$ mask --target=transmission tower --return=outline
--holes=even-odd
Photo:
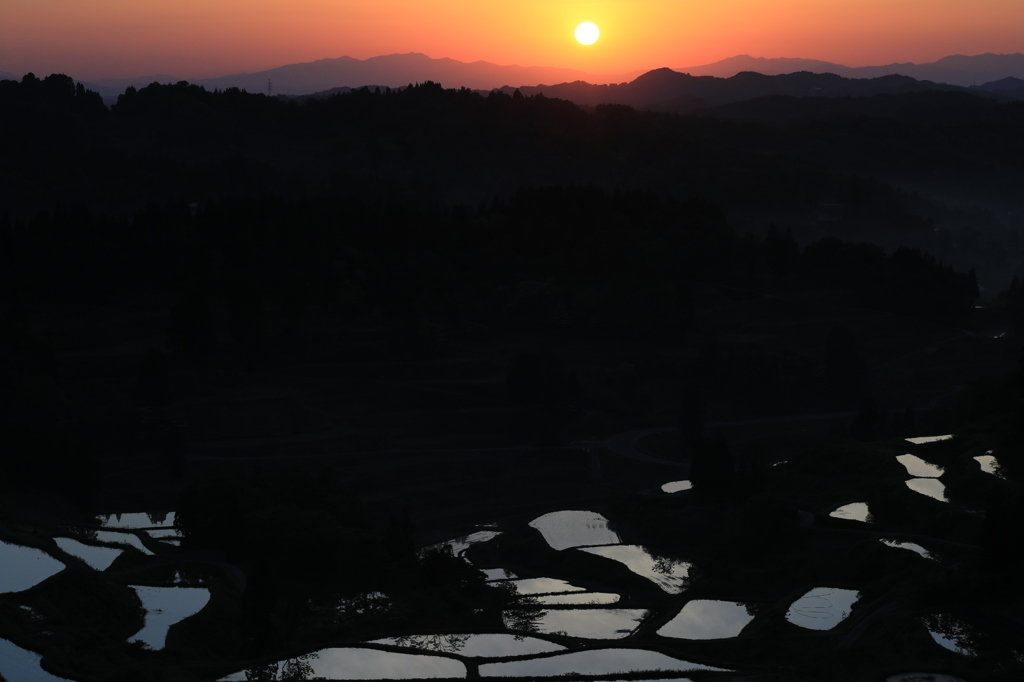
[[[266,87],[267,93],[268,96],[272,96],[272,80],[268,79]]]

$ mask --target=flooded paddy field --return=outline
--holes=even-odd
[[[724,680],[912,679],[922,670],[938,679],[982,680],[990,660],[1014,670],[1015,617],[989,614],[978,591],[980,544],[985,536],[984,494],[1006,481],[982,445],[951,439],[916,443],[894,440],[799,449],[765,458],[754,481],[739,478],[723,486],[692,480],[688,458],[643,460],[600,444],[461,450],[411,449],[310,457],[308,479],[295,479],[290,461],[214,459],[211,448],[191,462],[189,479],[218,481],[230,503],[207,508],[224,526],[204,526],[191,508],[162,502],[159,513],[134,505],[55,525],[0,523],[5,563],[0,601],[0,638],[24,679],[107,680],[109,671],[192,682],[222,680],[542,678]],[[339,480],[359,481],[358,490],[328,487],[334,505],[313,505],[303,486],[328,486],[316,471],[330,461]],[[914,488],[938,484],[943,486],[941,501]],[[357,495],[363,505],[359,516],[343,505]]]
[[[804,663],[830,670],[835,656],[871,655],[870,669],[891,679],[914,679],[898,671],[906,657],[919,669],[934,669],[951,678],[971,679],[973,626],[948,615],[926,618],[909,614],[929,601],[928,585],[943,578],[944,568],[970,554],[969,540],[979,521],[949,500],[947,518],[960,531],[936,538],[928,521],[927,500],[903,485],[902,465],[892,475],[891,492],[910,513],[905,525],[889,510],[892,502],[867,488],[858,489],[870,502],[825,505],[806,524],[799,514],[765,498],[746,512],[704,495],[681,501],[670,496],[628,495],[608,505],[559,510],[487,523],[424,548],[422,556],[450,554],[491,589],[520,594],[523,600],[490,624],[505,631],[388,632],[398,595],[371,594],[335,607],[362,625],[336,634],[333,646],[309,649],[275,659],[220,656],[190,670],[194,680],[296,679],[464,679],[467,675],[529,679],[572,674],[582,676],[632,675],[634,679],[683,676],[694,681],[723,679],[788,665],[778,647],[800,647]],[[260,578],[249,570],[245,587],[231,578],[238,572],[223,558],[192,555],[186,546],[145,548],[134,533],[151,533],[153,542],[180,534],[174,525],[124,513],[120,525],[107,520],[73,538],[54,535],[52,547],[82,560],[72,568],[78,582],[104,581],[110,589],[123,590],[122,645],[144,644],[141,665],[159,668],[163,651],[182,657],[225,624],[231,634]],[[43,549],[5,542],[6,564],[40,564],[20,573],[7,569],[3,612],[42,629],[61,608],[24,596],[42,591],[65,566]],[[29,680],[92,680],[88,670],[70,665],[37,634],[24,643],[39,646],[40,654],[8,642],[7,668]],[[770,468],[772,478],[805,477],[815,467],[797,457],[791,466]],[[179,571],[192,565],[193,577],[184,583]],[[386,635],[370,640],[361,635],[373,631]],[[694,522],[711,530],[691,533]],[[131,582],[148,575],[147,587]],[[151,580],[163,574],[163,587]]]

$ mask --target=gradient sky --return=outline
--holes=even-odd
[[[569,67],[600,74],[616,74],[665,66],[676,68],[699,65],[743,53],[761,57],[807,57],[855,66],[902,62],[929,62],[950,54],[1008,53],[1024,51],[1024,0],[552,0],[0,0],[0,70],[16,74],[63,72],[81,80],[166,74],[183,78],[202,78],[339,56],[366,57],[411,51],[466,61]],[[591,48],[577,45],[572,29],[582,21],[593,21],[601,27],[602,39]]]

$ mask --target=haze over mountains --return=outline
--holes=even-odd
[[[488,90],[506,85],[529,85],[567,82],[582,80],[592,83],[624,82],[637,78],[643,71],[614,75],[594,74],[572,69],[532,66],[527,67],[515,65],[505,66],[482,61],[467,63],[447,58],[435,59],[419,53],[380,56],[363,60],[347,57],[318,60],[314,62],[287,65],[265,71],[227,75],[222,77],[190,81],[210,89],[242,88],[250,92],[265,92],[270,80],[273,94],[304,95],[340,87],[358,87],[369,85],[396,87],[430,80],[454,88],[463,87]],[[93,81],[102,96],[117,95],[129,86],[139,87],[154,82],[175,82],[180,79],[164,75],[154,77]]]
[[[1024,90],[1024,80],[1014,77],[1008,77],[999,80],[990,82],[977,86],[977,89],[993,93],[1010,92]]]
[[[952,56],[927,64],[891,64],[883,66],[851,67],[818,60],[793,58],[764,59],[741,55],[703,66],[609,75],[593,74],[571,69],[540,67],[503,66],[481,61],[466,63],[451,59],[436,59],[417,53],[380,56],[364,60],[345,57],[282,66],[271,70],[190,81],[211,90],[236,87],[252,92],[268,92],[293,96],[337,92],[364,86],[398,87],[432,80],[448,88],[464,87],[485,91],[499,88],[509,93],[518,89],[525,95],[543,94],[587,105],[614,103],[664,111],[683,112],[770,95],[807,96],[864,96],[967,87],[1019,100],[1024,94],[1024,54]],[[111,105],[128,86],[140,88],[153,82],[169,83],[183,80],[175,75],[162,74],[130,79],[103,79],[85,84]],[[21,79],[18,75],[0,72],[0,78]]]
[[[851,67],[819,60],[795,58],[757,58],[747,55],[740,55],[702,66],[679,68],[674,70],[696,76],[712,76],[728,78],[746,70],[768,75],[777,75],[805,71],[816,73],[831,73],[850,78],[876,78],[889,75],[900,75],[922,80],[965,86],[976,85],[1009,77],[1024,78],[1024,54],[986,54],[972,56],[956,55],[948,56],[931,63],[896,63],[880,66]]]
[[[629,83],[646,72],[641,71],[619,74],[594,74],[572,69],[545,67],[504,66],[482,61],[467,63],[445,58],[435,59],[418,53],[379,56],[364,60],[342,57],[288,65],[260,72],[235,74],[189,81],[210,89],[242,88],[250,92],[266,92],[269,80],[273,94],[304,95],[345,87],[380,86],[396,87],[431,80],[450,88],[464,87],[485,90],[509,86],[515,88],[583,82],[593,85]],[[754,72],[766,75],[780,75],[803,71],[820,74],[831,73],[848,78],[867,79],[893,75],[905,76],[918,80],[963,86],[980,85],[1008,78],[1024,79],[1024,53],[1002,55],[950,56],[931,63],[919,64],[908,63],[879,66],[851,67],[819,60],[795,58],[770,59],[739,55],[711,64],[673,69],[694,76],[729,78],[741,72]],[[178,75],[159,74],[125,79],[97,79],[86,84],[111,102],[129,86],[139,88],[154,82],[176,82],[183,79]],[[21,75],[0,72],[0,78],[20,79]],[[1010,82],[1004,89],[1017,90]]]
[[[964,91],[958,86],[916,80],[906,76],[892,75],[874,78],[848,78],[829,73],[819,74],[804,71],[780,75],[767,75],[746,71],[727,78],[708,76],[694,76],[664,68],[649,72],[627,84],[595,85],[583,82],[565,83],[552,86],[521,87],[517,89],[525,96],[541,95],[568,100],[580,105],[621,104],[636,108],[676,113],[681,113],[769,96],[810,97],[866,97],[884,94],[906,94],[939,90]],[[505,87],[503,91],[511,95],[515,88]]]

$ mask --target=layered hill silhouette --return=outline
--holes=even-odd
[[[287,65],[265,71],[227,75],[222,77],[189,81],[212,90],[235,87],[252,92],[266,92],[269,80],[273,94],[305,95],[343,87],[359,87],[370,85],[394,87],[429,81],[439,82],[448,87],[490,90],[505,85],[555,83],[582,80],[593,83],[623,82],[633,79],[642,71],[618,75],[599,75],[572,69],[533,66],[499,65],[483,61],[467,63],[447,58],[435,59],[419,53],[380,56],[362,60],[344,57]],[[138,88],[153,82],[175,82],[179,79],[164,74],[152,77],[93,81],[94,89],[104,96],[118,95],[131,85]]]
[[[269,70],[189,81],[213,89],[241,88],[251,92],[266,92],[269,80],[273,94],[306,95],[345,87],[352,88],[373,85],[393,87],[428,81],[438,82],[448,87],[488,90],[505,86],[531,87],[543,84],[562,84],[580,81],[597,85],[629,82],[641,75],[642,71],[620,74],[604,75],[563,68],[507,66],[481,61],[467,63],[447,58],[435,59],[418,53],[379,56],[363,60],[344,57],[287,65]],[[964,86],[978,85],[1010,78],[1024,79],[1024,54],[986,54],[972,56],[952,55],[931,63],[918,64],[908,63],[879,66],[852,67],[820,60],[796,58],[769,59],[740,55],[705,65],[673,69],[694,76],[712,76],[728,79],[744,71],[766,75],[781,75],[804,71],[819,74],[829,73],[849,78],[870,79],[893,75],[906,76],[918,80]],[[159,74],[136,78],[95,80],[86,84],[111,102],[129,86],[140,88],[153,82],[168,83],[183,80],[174,75]],[[0,78],[17,78],[10,74],[0,74]]]
[[[538,67],[501,66],[484,62],[465,63],[450,59],[435,59],[415,53],[359,60],[346,57],[289,65],[261,72],[193,81],[211,91],[237,88],[245,91],[297,97],[320,97],[342,94],[361,87],[399,89],[412,83],[435,82],[453,88],[463,87],[485,93],[495,89],[510,95],[517,91],[526,96],[540,95],[566,100],[582,106],[617,104],[670,113],[688,113],[772,96],[805,97],[867,97],[883,94],[905,94],[932,91],[968,91],[1005,100],[1024,100],[1024,79],[1007,76],[967,87],[896,74],[854,78],[839,72],[863,74],[907,65],[850,68],[822,61],[798,59],[764,59],[740,56],[693,70],[726,72],[742,66],[754,67],[727,77],[686,73],[664,67],[641,74],[634,79],[616,83],[613,77],[596,76],[573,70]],[[946,58],[925,67],[959,68],[965,74],[973,63],[994,73],[1004,73],[1020,61],[1024,69],[1024,54]],[[100,94],[108,105],[114,104],[127,87],[141,88],[153,82],[167,83],[178,82],[174,77],[163,74],[147,78],[98,81],[84,85]],[[563,76],[574,80],[529,86],[522,83]],[[18,78],[0,72],[0,80]],[[505,80],[501,88],[491,85]]]
[[[360,89],[336,96],[288,98],[230,90],[215,92],[185,82],[130,90],[111,108],[65,75],[0,82],[0,116],[14,132],[0,154],[0,206],[19,221],[56,206],[92,205],[112,214],[130,214],[170,198],[198,205],[227,197],[269,194],[300,198],[325,192],[357,200],[407,201],[426,206],[458,203],[473,206],[527,186],[580,185],[651,191],[662,196],[715,202],[741,230],[762,230],[769,221],[791,226],[804,240],[832,236],[895,248],[901,244],[923,248],[959,269],[985,271],[985,285],[1005,289],[1022,261],[1016,222],[1024,204],[1019,188],[1024,179],[1024,104],[949,85],[947,92],[900,76],[876,79],[879,83],[931,90],[860,97],[799,97],[774,95],[702,109],[700,116],[674,116],[614,104],[584,108],[559,98],[444,88],[433,82],[407,88]],[[665,102],[680,82],[710,89],[755,84],[820,83],[829,79],[850,90],[878,83],[804,74],[775,77],[747,74],[729,79],[687,76],[662,69],[614,92],[648,92]],[[758,89],[743,86],[746,97]]]
[[[1010,96],[1019,99],[1024,99],[1024,80],[1014,77],[1009,77],[983,84],[971,90],[975,89],[999,95]]]
[[[630,83],[605,85],[596,85],[580,81],[550,86],[523,87],[517,89],[525,96],[539,95],[568,100],[580,105],[621,104],[636,108],[676,113],[681,113],[769,96],[814,97],[861,97],[885,94],[905,94],[939,90],[952,91],[964,90],[958,86],[916,80],[906,76],[892,75],[869,79],[852,79],[832,74],[815,74],[807,71],[773,76],[750,72],[743,72],[729,78],[719,78],[711,76],[695,76],[664,68],[646,73]],[[511,95],[515,88],[505,87],[503,91]]]
[[[709,64],[674,69],[695,76],[712,76],[727,78],[746,71],[752,71],[767,75],[777,75],[803,71],[818,73],[830,73],[851,78],[876,78],[889,75],[903,75],[916,79],[965,86],[970,86],[1011,77],[1024,78],[1024,53],[1002,54],[987,53],[973,56],[951,55],[930,63],[895,63],[879,66],[852,67],[819,60],[795,58],[756,58],[749,55],[740,55]]]

